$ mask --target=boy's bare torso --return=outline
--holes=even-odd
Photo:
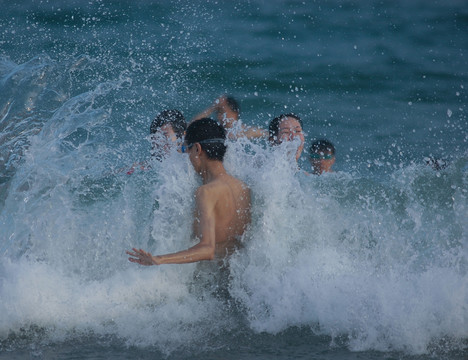
[[[200,238],[202,231],[201,218],[206,218],[201,212],[211,212],[214,223],[214,238],[216,239],[215,250],[215,257],[219,259],[231,253],[240,245],[239,240],[245,230],[251,219],[250,208],[250,190],[243,182],[225,173],[202,186],[197,191],[196,195],[197,199],[197,210],[194,218],[193,229],[195,237]]]

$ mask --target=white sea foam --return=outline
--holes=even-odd
[[[0,339],[32,326],[45,329],[47,340],[58,341],[84,333],[116,336],[130,345],[153,346],[168,352],[188,344],[201,343],[208,336],[239,325],[238,316],[247,318],[249,330],[275,334],[293,326],[308,326],[318,333],[344,339],[352,350],[400,350],[412,353],[425,353],[432,342],[445,338],[462,339],[468,332],[467,223],[467,179],[461,163],[441,174],[419,166],[404,167],[384,182],[354,174],[338,173],[316,177],[297,169],[291,159],[296,144],[286,144],[271,149],[267,144],[243,139],[227,143],[226,168],[250,185],[253,197],[253,221],[243,241],[244,245],[231,259],[230,295],[243,309],[234,316],[226,304],[207,289],[198,292],[194,277],[195,265],[167,266],[144,268],[128,262],[124,251],[136,246],[157,253],[176,251],[190,246],[193,192],[199,182],[185,155],[173,151],[162,163],[149,161],[151,168],[137,169],[132,175],[110,169],[108,164],[113,154],[121,162],[122,149],[102,145],[96,138],[108,113],[105,107],[92,108],[96,93],[70,100],[39,136],[34,137],[22,164],[15,173],[1,214]]]

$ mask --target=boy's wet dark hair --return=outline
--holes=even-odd
[[[171,110],[167,110],[163,111],[159,114],[156,117],[152,122],[150,128],[150,134],[154,134],[163,126],[169,123],[179,139],[183,138],[187,125],[184,117],[182,113],[177,110],[173,109]]]
[[[193,122],[188,126],[185,138],[186,146],[189,148],[198,142],[206,153],[209,159],[214,160],[223,161],[227,146],[225,145],[226,133],[225,129],[215,120],[208,118],[203,118]]]
[[[325,139],[320,139],[313,142],[312,143],[310,147],[310,154],[331,154],[335,157],[335,148],[333,144],[329,141]]]
[[[281,122],[287,118],[293,118],[297,120],[301,126],[302,128],[303,126],[302,121],[299,116],[296,115],[292,113],[287,113],[289,114],[282,114],[272,119],[269,125],[269,141],[273,143],[277,142],[278,138],[279,130],[279,126]]]

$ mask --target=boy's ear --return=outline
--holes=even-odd
[[[202,149],[201,145],[199,143],[195,143],[194,145],[196,148],[196,153],[199,154],[201,153]]]

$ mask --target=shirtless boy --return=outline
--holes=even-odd
[[[164,255],[153,255],[141,249],[134,248],[126,253],[130,255],[129,261],[147,266],[152,265],[189,263],[205,260],[221,259],[232,252],[236,247],[238,239],[242,236],[247,226],[250,222],[250,190],[244,183],[228,174],[223,166],[223,160],[226,149],[225,141],[226,133],[223,127],[214,120],[207,118],[203,118],[189,125],[185,139],[185,147],[195,171],[201,176],[203,183],[196,191],[195,195],[196,203],[193,225],[193,234],[198,243],[188,249]]]

